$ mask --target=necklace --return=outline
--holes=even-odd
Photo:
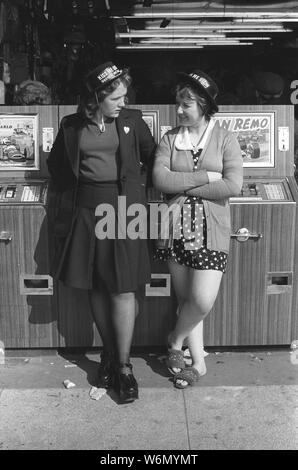
[[[105,125],[103,117],[103,114],[101,117],[101,121],[98,125],[100,133],[104,133],[105,131]]]
[[[190,142],[193,148],[193,152],[196,153],[197,153],[199,145],[203,138],[205,134],[206,130],[208,126],[208,123],[206,123],[206,124],[203,131],[195,144],[191,141],[191,134],[189,131],[190,138]]]
[[[106,129],[103,115],[101,115],[99,120],[98,121],[98,116],[94,116],[93,121],[96,125],[98,128],[100,133],[104,133]]]

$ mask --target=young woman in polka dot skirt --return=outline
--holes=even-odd
[[[232,133],[219,126],[213,116],[218,110],[215,99],[218,93],[217,85],[210,77],[200,70],[189,73],[178,73],[179,79],[176,90],[177,113],[179,120],[179,126],[167,132],[158,146],[153,172],[153,182],[156,188],[163,192],[170,208],[174,202],[180,216],[174,218],[174,236],[160,241],[155,252],[155,259],[167,261],[179,305],[179,313],[175,327],[168,337],[168,350],[167,365],[174,378],[174,385],[178,388],[184,388],[196,382],[206,371],[203,346],[203,319],[211,310],[218,294],[222,276],[226,269],[230,237],[230,211],[228,198],[240,194],[243,180],[243,165],[240,147],[236,138]],[[182,346],[186,339],[192,358],[192,367],[186,367],[183,357]]]

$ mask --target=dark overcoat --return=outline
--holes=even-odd
[[[86,120],[81,114],[77,113],[62,118],[60,128],[47,161],[48,168],[50,173],[55,194],[54,200],[56,205],[55,216],[52,229],[56,242],[51,272],[54,277],[59,278],[67,251],[68,243],[71,237],[73,225],[76,213],[76,198],[78,186],[80,156],[79,145],[81,132]],[[156,145],[148,127],[142,118],[141,110],[123,109],[116,120],[116,125],[119,141],[119,146],[117,152],[117,160],[119,164],[119,195],[126,196],[127,208],[130,204],[137,203],[146,204],[146,185],[151,185],[151,173]],[[147,180],[145,184],[141,169],[147,167]]]

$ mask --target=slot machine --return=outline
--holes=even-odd
[[[58,346],[57,325],[56,315],[53,308],[53,280],[49,273],[50,246],[49,241],[47,212],[48,194],[48,176],[45,161],[57,130],[57,106],[0,106],[0,113],[0,293],[0,338],[4,343],[6,348],[21,348]]]
[[[220,124],[235,133],[240,144],[244,167],[244,181],[240,196],[230,198],[232,225],[230,252],[227,271],[223,278],[218,297],[213,310],[204,321],[204,334],[205,344],[215,346],[277,345],[288,344],[297,337],[297,197],[297,186],[294,176],[294,121],[293,106],[267,106],[236,107],[221,106],[217,118]]]

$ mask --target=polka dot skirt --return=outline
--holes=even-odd
[[[160,260],[165,261],[171,259],[180,264],[199,270],[217,270],[225,273],[227,265],[227,254],[221,251],[209,250],[207,247],[207,233],[206,220],[202,203],[200,199],[196,197],[188,197],[185,202],[181,212],[181,234],[179,239],[174,239],[173,243],[173,247],[166,249],[155,249],[152,257],[156,260]],[[194,168],[196,170],[199,156],[199,152],[193,155],[194,163]],[[196,222],[198,228],[197,232],[193,238],[188,237],[194,230]],[[187,250],[185,247],[187,242]]]
[[[175,239],[173,242],[173,247],[166,249],[155,249],[153,256],[154,259],[164,261],[171,259],[182,265],[184,265],[199,270],[216,270],[224,272],[226,271],[227,263],[227,254],[221,251],[209,250],[206,245],[207,236],[206,221],[203,209],[203,205],[198,202],[197,198],[189,198],[184,202],[188,205],[191,201],[191,205],[198,204],[202,210],[203,232],[203,237],[201,242],[196,238],[189,243],[189,249],[185,249],[185,241],[187,241],[183,233],[183,222],[181,225],[181,235],[180,239]],[[200,247],[195,247],[198,243]]]

